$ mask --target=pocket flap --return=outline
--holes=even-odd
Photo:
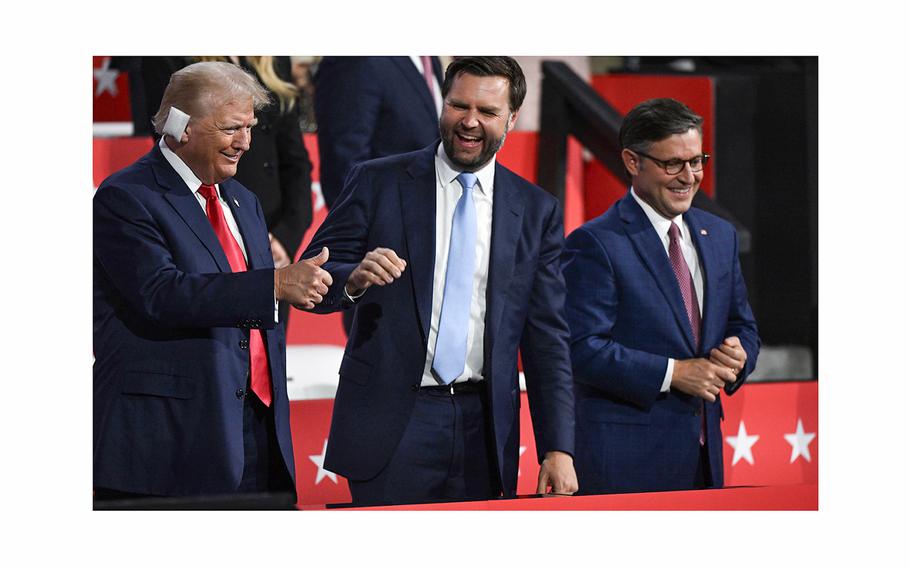
[[[616,403],[606,399],[586,398],[580,401],[579,407],[579,412],[582,417],[589,421],[615,423],[638,424],[651,424],[651,416],[649,412],[640,410],[629,405]]]
[[[342,360],[339,370],[339,375],[344,378],[351,380],[356,383],[367,384],[372,368],[372,364],[361,361],[345,353]]]
[[[177,375],[142,371],[130,371],[125,375],[122,385],[122,393],[167,397],[179,399],[189,399],[193,397],[195,383],[191,378]]]

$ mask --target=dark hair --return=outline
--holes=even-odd
[[[644,101],[633,108],[624,118],[619,135],[620,146],[635,151],[647,152],[652,143],[658,142],[676,134],[683,134],[694,128],[701,134],[703,119],[684,104],[674,99],[668,98],[657,98]]]
[[[484,77],[489,76],[501,76],[507,79],[509,83],[509,101],[510,111],[514,112],[520,108],[527,91],[526,82],[522,69],[515,59],[507,56],[488,57],[478,56],[476,57],[457,57],[447,67],[441,93],[444,100],[447,95],[456,77],[463,73]]]

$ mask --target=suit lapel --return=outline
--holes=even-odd
[[[408,56],[392,57],[392,59],[404,77],[412,86],[419,97],[425,110],[431,114],[434,122],[438,121],[438,117],[435,104],[431,95],[427,87],[426,80]]]
[[[715,317],[718,309],[713,303],[714,296],[711,292],[718,289],[718,283],[720,264],[712,236],[703,224],[701,216],[697,211],[691,209],[683,217],[688,226],[700,260],[703,274],[704,288],[703,292],[702,329],[701,338],[716,337],[715,324],[719,321],[726,321]]]
[[[199,202],[181,178],[165,159],[157,145],[153,149],[153,171],[159,186],[166,190],[164,194],[165,199],[171,204],[179,215],[199,239],[215,261],[222,272],[231,272],[230,265],[206,215]]]
[[[421,326],[424,333],[424,341],[428,339],[432,307],[433,282],[435,265],[436,231],[436,181],[434,161],[435,144],[420,153],[406,169],[406,174],[399,184],[400,200],[405,235],[407,271],[410,277]]]
[[[236,188],[233,184],[233,180],[227,180],[219,185],[222,196],[228,204],[240,231],[246,251],[248,270],[267,267],[264,259],[259,256],[260,247],[254,246],[259,235],[255,230],[259,225],[252,207],[245,204],[242,208],[234,192]]]
[[[488,275],[487,297],[489,318],[489,328],[485,335],[490,338],[489,350],[485,355],[485,360],[489,360],[489,356],[492,351],[492,344],[495,340],[514,269],[516,250],[521,232],[524,202],[521,192],[511,181],[506,170],[497,163],[494,182],[491,246]]]
[[[631,195],[627,195],[619,204],[620,208],[620,217],[625,223],[624,228],[638,253],[653,276],[672,311],[682,333],[685,337],[694,354],[696,350],[695,341],[688,319],[679,286],[660,238],[644,212]]]

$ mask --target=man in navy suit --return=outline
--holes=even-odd
[[[442,69],[438,57],[429,57],[430,75],[428,79],[422,58],[415,56],[328,56],[321,60],[314,78],[315,94],[314,98],[320,161],[320,184],[327,207],[331,208],[341,193],[345,179],[353,166],[361,161],[409,152],[425,147],[437,139],[441,100]]]
[[[96,499],[273,492],[294,492],[294,469],[286,385],[284,333],[276,323],[278,299],[309,309],[321,300],[332,278],[319,267],[329,253],[280,269],[274,269],[263,211],[254,195],[231,178],[249,144],[256,111],[268,103],[268,95],[255,78],[230,63],[196,63],[173,74],[154,122],[162,139],[144,158],[104,180],[93,198],[94,226],[94,483]]]
[[[563,240],[561,210],[555,198],[496,163],[495,156],[513,126],[526,90],[522,69],[509,57],[470,57],[455,60],[448,68],[442,90],[444,103],[439,129],[443,140],[418,151],[355,165],[338,201],[313,239],[312,250],[330,247],[333,257],[323,266],[334,280],[317,312],[354,307],[354,321],[342,362],[324,467],[347,477],[354,502],[364,504],[495,498],[514,495],[517,487],[520,397],[517,358],[521,349],[541,471],[537,491],[569,494],[578,489],[571,457],[574,451],[573,397],[564,308],[565,291],[558,263]]]
[[[576,393],[576,461],[581,493],[597,493],[687,489],[723,486],[720,390],[731,396],[754,370],[760,342],[740,268],[736,235],[732,225],[710,214],[690,207],[709,157],[702,152],[702,118],[674,99],[653,99],[639,104],[625,117],[620,133],[623,161],[631,180],[631,191],[604,214],[581,227],[568,236],[562,262],[568,290],[567,315],[571,330],[571,351]]]

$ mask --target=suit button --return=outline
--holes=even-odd
[[[235,393],[236,398],[241,399],[243,399],[244,395],[245,394],[243,389],[237,389]]]
[[[239,345],[241,349],[245,350],[248,349],[249,345],[249,341],[247,339],[243,339],[239,341]]]
[[[414,391],[418,391],[419,389],[419,385],[412,385],[411,390]]]

